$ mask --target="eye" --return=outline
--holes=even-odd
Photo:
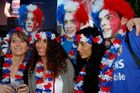
[[[44,39],[43,42],[46,43],[47,43],[47,39]]]
[[[84,47],[87,45],[83,42],[79,43]]]
[[[108,19],[106,20],[111,20],[112,18],[112,16],[110,15],[106,17]]]
[[[21,39],[21,42],[25,42],[25,40]]]
[[[64,24],[68,23],[67,22],[67,20],[64,20]]]
[[[13,39],[12,38],[11,42],[14,43],[17,41]]]

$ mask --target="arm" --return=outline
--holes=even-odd
[[[140,33],[140,18],[134,18],[130,19],[126,25],[129,31],[133,31],[132,30],[135,25],[136,29],[136,35],[137,37]]]
[[[4,13],[6,17],[11,17],[10,13],[9,12],[11,4],[7,2],[6,1],[4,9]]]
[[[130,44],[131,47],[134,52],[139,58],[140,60],[140,48],[139,43],[140,45],[140,35],[138,36],[136,36],[135,32],[136,34],[136,30],[137,29],[133,28],[132,32],[128,33],[129,40]]]

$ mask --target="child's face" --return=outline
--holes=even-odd
[[[69,38],[73,38],[75,36],[76,30],[75,19],[74,21],[73,14],[71,13],[66,13],[64,19],[64,26],[66,33]]]
[[[121,25],[121,19],[117,12],[115,11],[111,11],[106,9],[102,9],[99,14],[100,24],[103,31],[103,35],[105,39],[106,37],[106,39],[115,37],[116,34],[119,29],[120,29]]]
[[[25,27],[27,32],[31,32],[35,30],[36,28],[37,26],[38,28],[38,23],[36,19],[36,18],[32,12],[30,12],[27,14],[26,23]]]

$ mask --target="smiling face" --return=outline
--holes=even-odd
[[[78,45],[78,49],[79,55],[80,55],[82,59],[85,59],[88,58],[86,59],[90,58],[92,51],[92,45],[86,42],[79,42]]]
[[[38,26],[38,22],[37,22],[36,18],[32,12],[30,12],[27,14],[26,23],[25,21],[26,25],[25,23],[25,28],[27,32],[31,32],[35,30]]]
[[[14,56],[24,56],[28,50],[29,48],[29,47],[26,41],[25,40],[20,38],[17,34],[13,34],[12,38],[11,36],[10,48],[13,55]]]
[[[69,38],[73,38],[75,36],[76,30],[76,26],[74,18],[72,13],[68,12],[65,14],[64,21],[64,28],[66,32],[66,34],[68,37]]]
[[[120,17],[117,12],[113,11],[111,11],[103,9],[104,10],[101,10],[99,14],[100,24],[103,31],[103,35],[105,39],[106,37],[106,39],[115,37],[116,34],[119,29],[120,29],[121,25],[121,21]]]
[[[36,48],[39,56],[42,57],[46,57],[47,45],[47,39],[43,40],[42,38],[41,40],[37,41],[35,45]]]

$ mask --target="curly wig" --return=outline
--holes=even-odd
[[[82,23],[85,25],[89,19],[89,17],[84,5],[83,4],[76,1],[69,1],[65,2],[61,4],[57,7],[57,19],[59,22],[60,23],[64,25],[64,17],[66,12],[70,12],[74,14],[73,15],[75,19],[75,21],[79,21],[77,22]]]
[[[25,25],[25,21],[27,17],[28,12],[32,12],[36,17],[37,21],[39,25],[39,27],[41,27],[43,20],[44,15],[42,11],[37,5],[30,4],[28,5],[21,5],[19,9],[19,14],[18,23],[20,27],[24,27]]]

